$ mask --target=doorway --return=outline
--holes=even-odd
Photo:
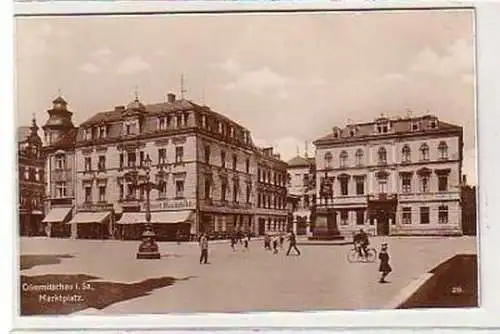
[[[259,218],[258,221],[258,235],[264,235],[265,233],[265,219],[263,218]]]
[[[386,212],[382,211],[376,216],[377,221],[376,232],[377,230],[377,235],[382,236],[388,236],[390,228],[389,223],[389,216]]]

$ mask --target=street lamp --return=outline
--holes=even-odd
[[[146,176],[144,181],[140,183],[137,182],[137,177],[136,172],[132,174],[134,181],[134,186],[142,190],[146,193],[145,214],[146,222],[144,225],[144,231],[142,234],[142,240],[137,253],[137,259],[160,259],[159,247],[155,240],[155,234],[153,230],[151,222],[150,199],[150,194],[151,190],[160,188],[163,184],[155,184],[150,181],[150,175],[152,159],[147,154],[142,166],[146,173]]]

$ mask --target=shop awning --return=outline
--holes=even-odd
[[[73,208],[54,208],[49,211],[49,212],[46,217],[42,220],[42,222],[47,223],[53,223],[62,222],[66,220],[70,213],[72,209]]]
[[[104,212],[81,212],[76,214],[75,217],[67,224],[74,224],[93,223],[103,223],[110,216],[111,212],[110,211],[106,211]]]
[[[154,212],[151,213],[151,223],[158,224],[171,224],[187,222],[192,222],[192,211],[186,210],[188,211],[176,211]],[[142,224],[146,223],[146,218],[144,212],[125,212],[117,223],[123,225],[138,224]]]

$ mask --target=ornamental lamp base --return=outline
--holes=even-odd
[[[136,256],[137,259],[160,259],[161,257],[159,250],[158,244],[154,241],[155,233],[147,229],[143,234],[143,240],[139,246],[138,252]]]

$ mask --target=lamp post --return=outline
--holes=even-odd
[[[148,154],[142,164],[146,174],[144,182],[138,183],[137,180],[137,173],[132,174],[134,179],[134,186],[142,190],[146,193],[145,214],[146,223],[144,225],[144,231],[142,234],[142,241],[139,247],[136,258],[139,259],[160,259],[159,247],[155,240],[155,234],[153,230],[151,222],[150,199],[150,193],[152,189],[157,189],[162,185],[153,183],[150,180],[151,165],[152,161]]]

